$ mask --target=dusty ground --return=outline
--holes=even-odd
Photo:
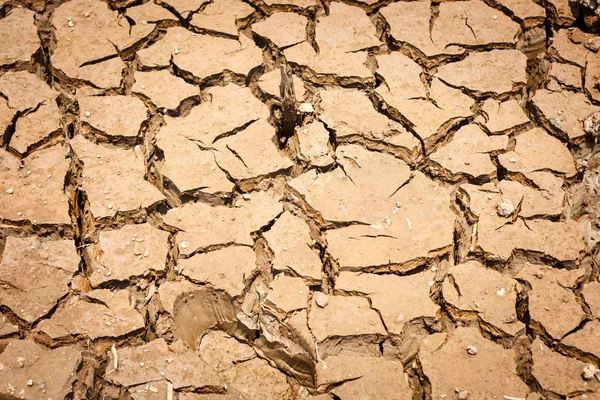
[[[593,153],[600,125],[600,38],[586,33],[579,5],[562,0],[378,1],[256,0],[44,1],[0,0],[0,391],[0,399],[472,399],[600,399],[599,177],[600,156]]]

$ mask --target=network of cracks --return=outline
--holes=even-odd
[[[600,36],[593,35],[594,14],[581,5],[563,0],[373,1],[269,0],[39,1],[0,0],[0,393],[1,399],[472,399],[600,399],[600,201],[600,156],[593,151],[600,127]]]

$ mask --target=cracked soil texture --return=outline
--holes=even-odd
[[[586,31],[587,12],[568,0],[0,0],[0,399],[143,400],[327,400],[535,400],[600,399],[600,122],[600,37]]]

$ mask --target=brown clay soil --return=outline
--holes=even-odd
[[[580,5],[564,0],[377,1],[369,0],[66,0],[0,0],[0,399],[155,399],[178,400],[279,399],[458,399],[483,400],[600,399],[600,152],[595,148],[600,126],[600,37],[585,32]]]

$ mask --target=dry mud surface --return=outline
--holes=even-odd
[[[585,32],[579,5],[563,0],[376,1],[370,0],[108,0],[30,1],[0,0],[0,399],[156,399],[181,400],[276,399],[463,399],[480,400],[600,399],[599,149],[595,147],[600,127],[600,37]]]

